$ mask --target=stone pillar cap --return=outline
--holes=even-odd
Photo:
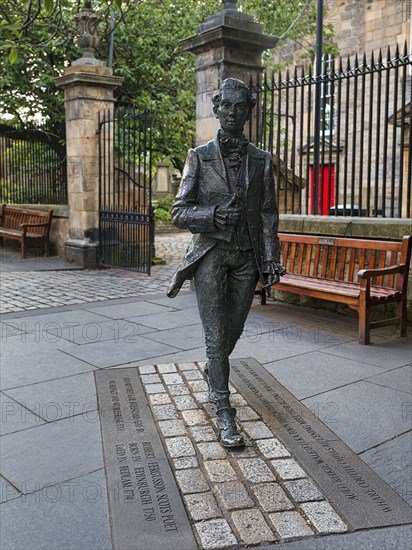
[[[204,22],[196,27],[197,34],[200,34],[210,29],[225,26],[256,33],[263,33],[263,24],[259,23],[251,16],[236,9],[236,2],[225,2],[225,6],[222,10],[206,18]],[[230,4],[234,8],[226,9],[226,4]]]

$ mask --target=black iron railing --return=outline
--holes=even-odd
[[[412,57],[405,44],[402,54],[397,47],[394,57],[387,49],[385,60],[381,51],[376,56],[372,53],[369,62],[366,57],[342,60],[324,57],[322,75],[314,76],[311,68],[307,71],[295,69],[291,72],[266,75],[259,81],[249,83],[258,100],[257,106],[250,123],[249,134],[256,144],[272,153],[281,213],[412,218],[412,144],[411,77]],[[321,131],[315,136],[313,115],[316,85],[321,87]],[[318,182],[314,180],[314,160],[316,147],[319,152]]]
[[[67,186],[65,128],[65,123],[29,124],[22,126],[11,126],[0,122],[0,203],[15,204],[67,204]]]

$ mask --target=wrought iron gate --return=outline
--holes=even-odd
[[[98,128],[99,140],[99,186],[100,192],[99,211],[99,262],[102,267],[120,267],[150,274],[152,251],[154,240],[154,214],[152,204],[152,168],[151,155],[152,133],[152,114],[146,110],[139,111],[130,106],[118,106],[113,110],[106,110],[99,114]]]

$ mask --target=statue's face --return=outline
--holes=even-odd
[[[241,89],[223,88],[221,100],[215,115],[218,119],[223,130],[230,134],[237,135],[242,133],[244,126],[250,115],[250,107],[247,101],[247,92]]]

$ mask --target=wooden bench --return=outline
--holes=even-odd
[[[45,254],[49,257],[50,249],[50,230],[53,210],[46,212],[3,205],[0,212],[0,237],[2,247],[3,245],[3,237],[20,241],[21,245],[21,255],[24,259],[26,255],[26,245],[28,240],[45,241]]]
[[[400,326],[400,336],[406,336],[407,306],[407,286],[412,243],[412,236],[404,236],[401,242],[289,234],[279,234],[282,248],[282,264],[288,272],[273,289],[345,304],[359,313],[359,343],[370,344],[370,328],[396,323]],[[396,302],[396,317],[377,321],[370,321],[371,307]],[[257,287],[256,292],[260,294],[262,306],[266,303],[266,295],[263,287]]]

